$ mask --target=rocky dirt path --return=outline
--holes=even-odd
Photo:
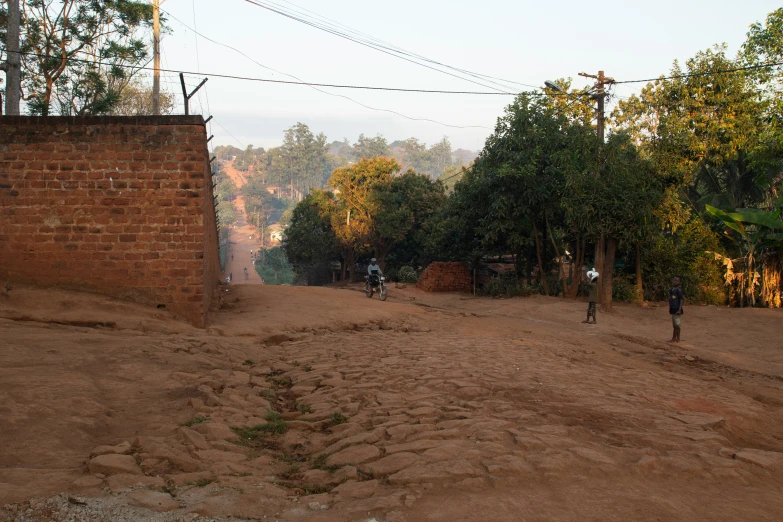
[[[13,369],[0,374],[0,392],[10,396],[3,412],[13,430],[0,435],[24,475],[8,476],[7,458],[0,472],[0,500],[25,500],[37,489],[20,481],[49,477],[45,494],[65,485],[68,494],[9,505],[0,514],[11,520],[193,520],[407,520],[779,520],[783,514],[783,378],[711,363],[686,348],[673,348],[638,330],[622,339],[612,330],[625,321],[624,332],[634,324],[621,314],[603,319],[615,326],[587,330],[572,319],[583,307],[578,303],[541,299],[500,301],[431,296],[414,290],[393,289],[389,303],[366,300],[355,290],[249,287],[232,288],[208,332],[170,334],[57,326],[58,350],[44,374],[63,379],[45,386],[46,377],[28,386],[25,380],[42,371],[33,354],[53,349],[51,326],[0,320],[13,349],[0,367]],[[58,358],[76,353],[77,346],[89,347],[69,368],[56,368]],[[59,475],[44,470],[60,452]],[[764,318],[756,322],[760,337],[768,335]],[[56,395],[56,389],[74,390],[74,395]]]

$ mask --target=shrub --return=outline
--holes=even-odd
[[[613,279],[612,284],[612,297],[613,301],[619,301],[631,303],[640,301],[641,297],[639,294],[638,287],[626,278],[620,275],[616,275]]]
[[[399,279],[399,274],[398,269],[394,268],[388,268],[385,273],[386,276],[389,281],[397,282],[401,281]]]
[[[418,279],[418,274],[416,270],[412,267],[408,266],[404,266],[399,269],[397,276],[397,280],[403,283],[416,283]]]
[[[484,290],[487,294],[493,297],[504,296],[510,297],[517,296],[528,296],[535,292],[524,280],[517,281],[515,277],[493,276],[487,285],[485,285]]]

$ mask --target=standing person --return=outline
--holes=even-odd
[[[588,281],[585,286],[588,294],[589,301],[587,313],[587,319],[582,323],[591,324],[597,324],[596,315],[597,285],[599,274],[594,268],[587,273]]]
[[[676,343],[680,342],[680,334],[683,311],[684,297],[681,287],[681,279],[679,276],[675,276],[672,283],[672,287],[669,292],[669,312],[672,317],[673,331],[673,338],[668,342]]]

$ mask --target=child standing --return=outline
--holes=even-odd
[[[589,299],[587,318],[583,323],[592,324],[596,324],[596,304],[598,273],[593,269],[586,274],[590,281],[585,284]]]
[[[669,312],[672,317],[673,329],[673,338],[668,342],[676,343],[680,342],[680,334],[683,310],[684,296],[681,287],[681,280],[679,276],[675,276],[672,283],[673,285],[669,292]]]

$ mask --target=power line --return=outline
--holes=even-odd
[[[368,41],[363,41],[332,28],[318,24],[318,23],[298,17],[291,13],[260,2],[256,0],[244,0],[248,3],[310,26],[348,40],[363,46],[371,48],[381,52],[432,70],[466,81],[507,94],[512,94],[487,84],[471,80],[416,61],[401,55],[399,51],[393,50]],[[427,60],[433,63],[439,63],[429,60]]]
[[[259,62],[252,57],[237,48],[213,39],[201,33],[198,33],[200,37],[218,45],[230,49],[263,68],[288,77],[293,78],[302,84],[307,85],[311,88],[319,92],[330,96],[342,98],[362,107],[373,111],[390,113],[412,121],[425,121],[452,128],[479,128],[491,130],[491,128],[483,126],[457,126],[430,119],[424,119],[414,118],[392,110],[374,107],[365,104],[345,95],[328,92],[317,87],[318,84],[309,84],[298,77],[278,70],[270,67]],[[165,13],[191,31],[198,32],[193,29],[170,13]],[[486,93],[489,95],[499,95],[503,93]]]
[[[534,96],[545,96],[544,93],[531,92],[521,93],[512,93],[477,91],[456,91],[403,88],[336,84],[331,84],[297,81],[278,80],[263,78],[241,76],[208,72],[189,71],[160,68],[161,72],[177,74],[181,73],[192,76],[207,76],[219,78],[258,82],[333,88],[395,92],[438,94],[477,95],[506,96],[516,96],[520,94],[526,94]],[[81,59],[70,56],[69,60],[88,64],[109,66],[137,70],[153,71],[154,67],[129,65],[123,64]],[[40,56],[35,53],[22,53],[23,55]]]
[[[436,181],[440,181],[444,183],[449,180],[464,173],[463,171],[460,171],[456,173],[443,179],[439,179]]]
[[[343,28],[349,33],[352,33],[370,42],[377,43],[382,47],[391,51],[411,57],[416,58],[463,73],[476,78],[483,78],[523,86],[539,89],[539,86],[527,84],[474,72],[464,69],[451,66],[412,52],[363,32],[354,29],[339,22],[314,12],[298,5],[288,0],[281,0],[285,3],[291,5],[311,14],[327,22]],[[508,90],[509,87],[496,82],[491,82]],[[271,4],[282,8],[279,4],[266,0]]]
[[[246,147],[243,143],[224,127],[218,122],[218,121],[214,120],[217,125],[227,133],[241,146],[243,150],[247,148]]]
[[[684,74],[637,80],[615,81],[614,84],[621,84],[638,83],[660,81],[693,77],[718,75],[744,71],[783,66],[783,62],[772,62],[774,63],[769,63],[753,65],[715,71],[707,71],[695,73],[686,73]]]

